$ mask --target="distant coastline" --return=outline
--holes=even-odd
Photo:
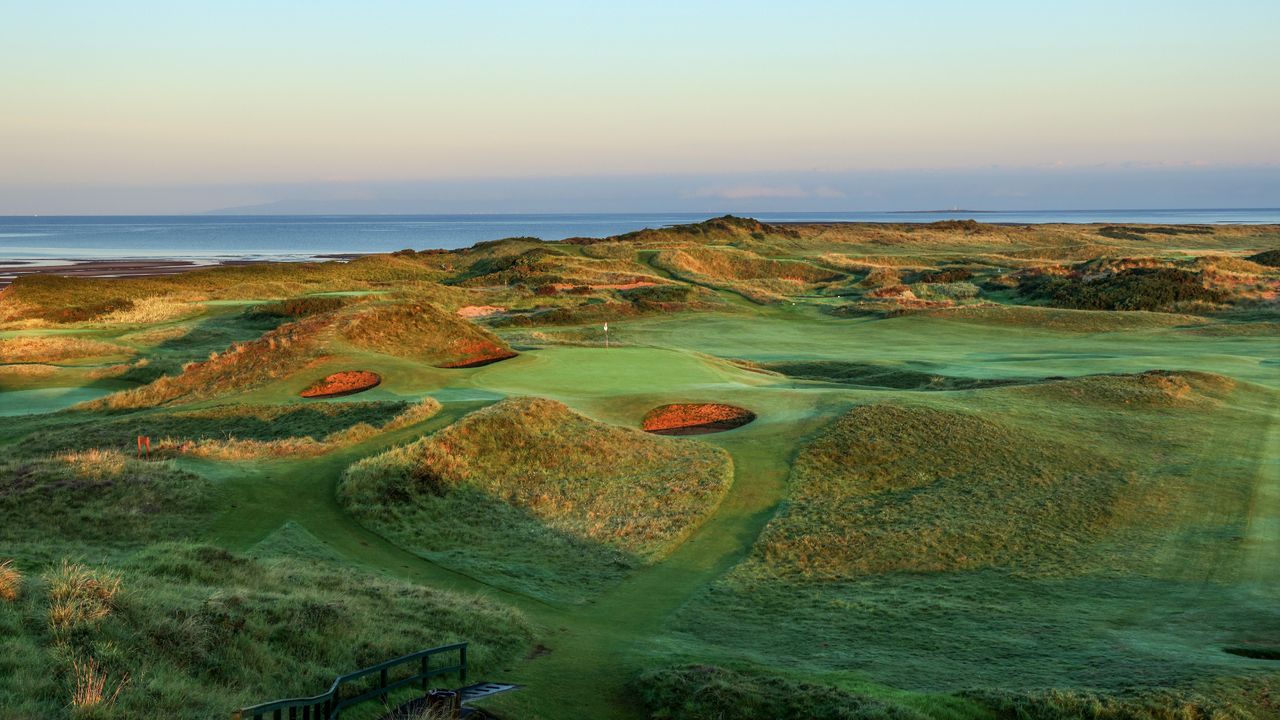
[[[97,272],[89,262],[160,263],[173,273],[204,265],[232,262],[292,261],[391,252],[402,249],[455,249],[507,237],[536,237],[550,241],[576,237],[607,237],[643,229],[700,222],[725,212],[698,213],[627,213],[442,215],[152,216],[0,216],[0,275],[11,276],[33,269],[32,264],[81,265],[74,272]],[[1007,225],[1074,223],[1128,224],[1280,224],[1280,208],[1228,208],[1224,209],[1088,210],[1009,211],[993,210],[902,210],[878,212],[780,212],[732,213],[775,224],[916,223],[979,218],[984,223]]]

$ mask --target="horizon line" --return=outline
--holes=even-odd
[[[686,210],[656,211],[506,211],[494,212],[344,213],[305,212],[301,213],[225,213],[217,210],[165,213],[56,213],[0,214],[0,219],[128,217],[218,218],[314,217],[433,217],[588,216],[617,216],[622,215],[653,216],[672,215],[752,218],[757,215],[794,215],[895,214],[911,215],[961,213],[989,214],[1012,213],[1023,214],[1044,213],[1119,212],[1261,211],[1280,211],[1279,206],[1108,207],[1013,209],[936,208],[932,209],[822,210],[757,210],[743,213],[721,210],[690,211]]]

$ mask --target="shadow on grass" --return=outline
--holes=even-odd
[[[754,367],[799,379],[900,390],[943,391],[979,389],[1037,382],[1033,379],[1019,378],[969,378],[945,375],[929,371],[928,363],[909,363],[905,365],[892,365],[839,361],[790,361],[758,364]]]
[[[1049,580],[1021,579],[995,570],[964,573],[890,574],[843,582],[795,584],[737,577],[718,583],[682,612],[678,628],[736,658],[769,658],[772,664],[810,665],[855,673],[904,689],[947,692],[979,687],[1025,690],[1047,687],[1078,687],[1117,690],[1133,686],[1172,687],[1210,678],[1274,672],[1274,665],[1246,661],[1278,648],[1238,644],[1245,639],[1280,638],[1280,610],[1229,587],[1180,581],[1107,576]]]
[[[435,494],[419,493],[389,499],[396,504],[375,509],[355,507],[349,510],[362,523],[408,551],[490,585],[555,603],[581,603],[623,579],[626,574],[643,564],[637,556],[549,526],[528,509],[520,508],[474,488],[461,487]]]

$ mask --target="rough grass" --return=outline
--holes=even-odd
[[[1259,390],[1196,374],[1151,373],[1133,376],[1098,376],[977,392],[905,406],[872,405],[856,408],[808,443],[793,463],[789,502],[762,535],[754,555],[681,611],[678,626],[691,658],[826,671],[919,691],[944,692],[988,687],[988,695],[1078,697],[1079,703],[1014,702],[1027,713],[1000,718],[1104,718],[1271,717],[1265,689],[1278,678],[1268,661],[1233,658],[1227,647],[1274,647],[1280,619],[1266,592],[1254,595],[1233,580],[1251,512],[1256,514],[1269,418],[1233,406]],[[1263,693],[1244,697],[1215,683],[1220,677],[1262,682]],[[1079,714],[1094,706],[1109,709],[1099,715]]]
[[[20,387],[32,381],[45,380],[56,376],[61,369],[57,366],[45,364],[19,364],[15,365],[0,365],[0,390],[6,386],[12,384]]]
[[[0,362],[11,363],[49,363],[74,359],[104,357],[119,357],[134,354],[132,349],[116,344],[86,338],[59,336],[31,336],[8,339],[0,339]]]
[[[180,374],[162,376],[145,386],[115,394],[89,404],[90,408],[121,409],[148,407],[179,402],[192,402],[257,388],[289,377],[332,352],[342,351],[341,342],[372,351],[418,360],[442,367],[462,367],[514,356],[510,348],[490,332],[430,303],[363,304],[348,310],[316,314],[279,326],[253,341],[233,343],[227,350],[211,352],[207,359],[184,365]]]
[[[292,374],[320,357],[323,352],[323,336],[333,323],[332,316],[314,316],[281,326],[250,342],[236,343],[223,352],[212,352],[207,360],[190,363],[177,375],[160,377],[148,385],[114,394],[100,400],[87,404],[88,408],[114,410],[155,406],[178,401],[191,402],[220,396],[259,387]]]
[[[127,313],[145,305],[154,297],[173,302],[192,302],[208,300],[261,300],[265,298],[285,299],[315,293],[358,290],[378,290],[393,284],[398,287],[434,286],[446,274],[420,259],[398,255],[373,255],[347,262],[265,263],[250,265],[216,267],[172,276],[96,279],[38,274],[20,277],[4,291],[4,301],[0,303],[0,321],[14,322],[28,320],[46,324],[97,322],[113,313]]]
[[[1258,264],[1280,269],[1280,249],[1271,249],[1248,256],[1245,260]]]
[[[61,565],[44,576],[49,595],[48,624],[56,636],[89,630],[108,617],[116,609],[121,582],[119,575],[64,560]]]
[[[84,448],[100,448],[132,452],[136,447],[136,436],[143,435],[174,445],[244,441],[266,443],[307,440],[319,442],[360,426],[378,428],[393,422],[404,413],[438,410],[438,404],[428,398],[421,407],[398,401],[362,402],[334,402],[303,404],[261,405],[230,404],[192,410],[134,413],[123,416],[102,415],[97,412],[70,412],[48,422],[49,426],[23,437],[16,450],[25,455],[40,455]]]
[[[71,671],[74,687],[72,691],[71,704],[74,714],[78,717],[90,717],[101,714],[103,709],[114,709],[121,693],[128,683],[129,677],[127,673],[118,679],[111,678],[95,659],[91,657],[83,661],[73,657],[71,665]]]
[[[630,568],[660,559],[713,511],[729,485],[732,473],[727,453],[699,443],[669,439],[595,422],[549,400],[518,397],[478,411],[433,436],[354,464],[345,474],[338,493],[351,512],[365,524],[417,553],[497,582],[548,597],[577,599],[614,580]]]
[[[20,570],[16,567],[11,559],[0,561],[0,601],[9,602],[15,601],[20,597],[23,581],[23,576]]]
[[[653,720],[844,720],[926,720],[927,716],[910,708],[884,700],[848,692],[832,687],[806,683],[760,673],[736,671],[708,665],[692,665],[645,671],[632,683],[632,687]]]
[[[295,319],[308,316],[336,311],[349,303],[350,298],[339,296],[305,296],[256,305],[246,310],[246,314],[251,316]]]
[[[296,560],[254,561],[207,545],[159,544],[111,567],[88,569],[71,565],[80,581],[65,584],[66,572],[55,567],[49,581],[29,592],[22,602],[0,604],[0,705],[10,717],[63,717],[74,688],[73,662],[92,657],[107,678],[131,678],[115,702],[101,717],[117,719],[147,717],[204,718],[225,716],[232,708],[279,697],[315,694],[328,687],[336,675],[426,647],[464,640],[470,643],[469,660],[478,677],[520,655],[531,637],[526,620],[517,612],[481,598],[435,590],[346,567]],[[70,597],[92,611],[93,620],[52,635],[45,632],[47,609]],[[118,581],[108,598],[94,590]]]
[[[791,496],[787,508],[766,530],[759,545],[760,562],[787,577],[828,580],[895,571],[934,572],[996,567],[1030,573],[1067,572],[1086,562],[1080,551],[1093,539],[1131,523],[1147,521],[1162,502],[1157,484],[1138,477],[1127,464],[1089,449],[1065,445],[1030,430],[963,413],[893,405],[870,405],[852,409],[798,455],[793,467]]]
[[[442,376],[411,365],[433,363],[457,332],[433,320],[344,332],[395,305],[506,307],[490,324],[594,324],[576,331],[519,334],[531,344],[598,341],[598,321],[618,319],[617,339],[642,344],[656,335],[630,319],[706,306],[744,314],[675,327],[657,343],[729,357],[837,361],[800,369],[846,386],[789,383],[726,371],[715,376],[639,373],[622,360],[555,368],[553,352],[498,372],[452,374],[445,392],[539,392],[529,367],[570,379],[554,390],[600,408],[605,393],[643,393],[650,404],[701,394],[709,381],[731,384],[733,401],[761,410],[769,424],[721,439],[744,458],[739,487],[706,538],[736,551],[773,513],[776,496],[753,461],[789,462],[797,419],[891,396],[906,418],[878,411],[802,450],[792,488],[818,480],[804,507],[784,505],[764,539],[780,543],[776,567],[761,548],[717,583],[701,536],[636,585],[698,594],[659,632],[662,598],[596,592],[647,560],[629,541],[631,512],[650,523],[671,511],[699,523],[721,471],[708,471],[699,499],[658,489],[630,435],[613,438],[605,450],[559,430],[525,418],[456,424],[443,446],[424,439],[363,491],[378,514],[366,523],[397,543],[483,580],[553,600],[597,599],[598,604],[540,615],[555,659],[576,671],[509,697],[542,712],[610,716],[574,705],[641,663],[714,662],[734,672],[674,669],[659,714],[820,713],[877,712],[900,702],[940,720],[1269,718],[1276,715],[1273,657],[1280,626],[1269,586],[1268,406],[1271,360],[1259,340],[1274,324],[1277,275],[1257,250],[1277,246],[1276,229],[1220,227],[1175,234],[1135,227],[998,227],[973,223],[773,227],[733,217],[695,225],[564,244],[514,239],[451,252],[399,253],[344,263],[283,264],[193,272],[179,277],[92,281],[25,277],[0,296],[0,321],[17,330],[56,323],[93,323],[93,339],[137,348],[146,362],[89,371],[33,364],[3,370],[13,388],[112,377],[111,385],[179,375],[137,405],[226,397],[253,387],[279,398],[324,373],[311,361],[356,349],[402,356],[369,365],[406,385]],[[365,574],[352,558],[403,571],[382,549],[360,546],[328,504],[330,487],[276,454],[323,448],[399,424],[382,407],[365,423],[349,407],[342,418],[283,413],[174,418],[169,411],[59,413],[5,420],[0,437],[11,457],[0,468],[0,551],[26,579],[17,599],[0,603],[0,716],[23,720],[68,715],[78,667],[96,666],[86,677],[131,680],[102,717],[213,717],[242,702],[317,691],[343,670],[453,638],[473,641],[473,653],[532,681],[549,659],[509,667],[528,637],[523,620],[484,604]],[[49,626],[50,576],[65,558],[122,581],[107,616],[56,636]],[[216,463],[178,461],[218,474],[218,484],[130,458],[134,434],[163,439],[170,422],[206,458],[269,458],[249,480]],[[1004,388],[958,386],[935,369],[960,366],[984,379],[1084,372],[1126,372],[1149,367],[1205,367],[1239,376],[1241,384],[1189,374],[1102,375]],[[1164,312],[1057,309],[1016,288],[1037,273],[1089,302],[1159,303]],[[294,348],[234,350],[297,314],[316,324]],[[367,302],[308,301],[263,315],[203,300],[308,299],[333,290],[368,295]],[[210,532],[270,560],[258,563],[208,547],[156,543]],[[880,314],[918,313],[902,321],[838,320],[816,313],[844,301]],[[1176,297],[1188,276],[1230,304]],[[936,709],[931,699],[972,687],[997,688]],[[267,508],[262,496],[290,506],[276,481],[299,492],[298,508]],[[667,278],[656,256],[699,262]],[[1215,678],[1272,677],[1224,691]],[[48,446],[17,448],[37,431],[52,437]],[[165,321],[164,328],[126,328],[99,324]],[[92,451],[117,436],[127,454]],[[749,309],[732,294],[785,306]],[[333,473],[346,456],[306,463]],[[718,453],[680,440],[680,453]],[[660,466],[689,470],[688,454]],[[939,385],[955,393],[902,392]]]
[[[1186,371],[1176,372],[1154,370],[1138,374],[1110,375],[1098,375],[1067,379],[1020,388],[1017,392],[1053,402],[1086,402],[1113,407],[1127,407],[1131,408],[1214,407],[1221,403],[1221,399],[1235,387],[1236,383],[1229,378],[1215,374]]]
[[[842,273],[800,261],[766,258],[746,250],[704,246],[661,250],[652,259],[654,265],[687,281],[730,290],[756,302],[766,303],[779,301],[783,296],[803,293],[817,283],[834,281],[844,277]]]
[[[388,354],[415,359],[440,367],[459,367],[512,357],[515,353],[500,339],[488,330],[430,303],[414,303],[376,306],[350,317],[341,329],[341,335],[355,346]]]
[[[1273,716],[1277,707],[1270,698],[1277,683],[1253,683],[1250,689],[1224,688],[1213,694],[1180,688],[1132,689],[1113,693],[1084,690],[1065,690],[1049,689],[1037,691],[1005,692],[994,690],[966,692],[965,696],[991,708],[998,720],[1258,720]],[[1250,690],[1257,695],[1251,697]]]
[[[193,315],[201,312],[200,306],[189,302],[162,297],[146,297],[133,300],[130,305],[93,318],[94,324],[143,324],[167,322]]]
[[[1201,274],[1178,268],[1161,268],[1135,267],[1096,277],[1077,278],[1043,274],[1027,275],[1019,285],[1018,292],[1027,297],[1043,301],[1055,307],[1090,310],[1125,311],[1168,311],[1201,303],[1210,306],[1226,302],[1230,297],[1229,293],[1216,288],[1207,287]]]
[[[163,461],[143,462],[116,452],[85,451],[67,455],[27,461],[11,460],[0,465],[0,543],[33,542],[64,544],[92,542],[114,545],[131,545],[189,535],[202,526],[214,509],[215,489],[210,482]]]
[[[221,439],[177,439],[166,437],[156,443],[156,451],[161,454],[170,453],[227,461],[232,461],[317,455],[369,439],[382,432],[395,430],[427,420],[440,410],[441,404],[431,397],[411,405],[381,426],[375,426],[363,421],[332,432],[322,437],[297,436],[266,440],[229,438]]]
[[[798,283],[809,283],[835,279],[842,274],[806,262],[768,259],[750,252],[727,248],[697,247],[659,253],[654,259],[655,264],[670,271],[685,273],[702,277],[726,280],[780,280]]]

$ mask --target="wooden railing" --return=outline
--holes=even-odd
[[[467,667],[467,642],[426,649],[338,677],[327,691],[317,696],[277,700],[241,709],[231,714],[233,720],[336,720],[342,711],[355,705],[386,697],[392,692],[417,684],[426,692],[430,678],[457,674],[460,685],[466,685]],[[354,684],[368,685],[367,679],[377,674],[377,682],[373,687],[348,697],[343,697],[343,690]],[[405,677],[392,678],[392,671],[398,668],[416,665],[416,670]],[[432,658],[443,655],[450,656],[451,664],[433,667]]]

